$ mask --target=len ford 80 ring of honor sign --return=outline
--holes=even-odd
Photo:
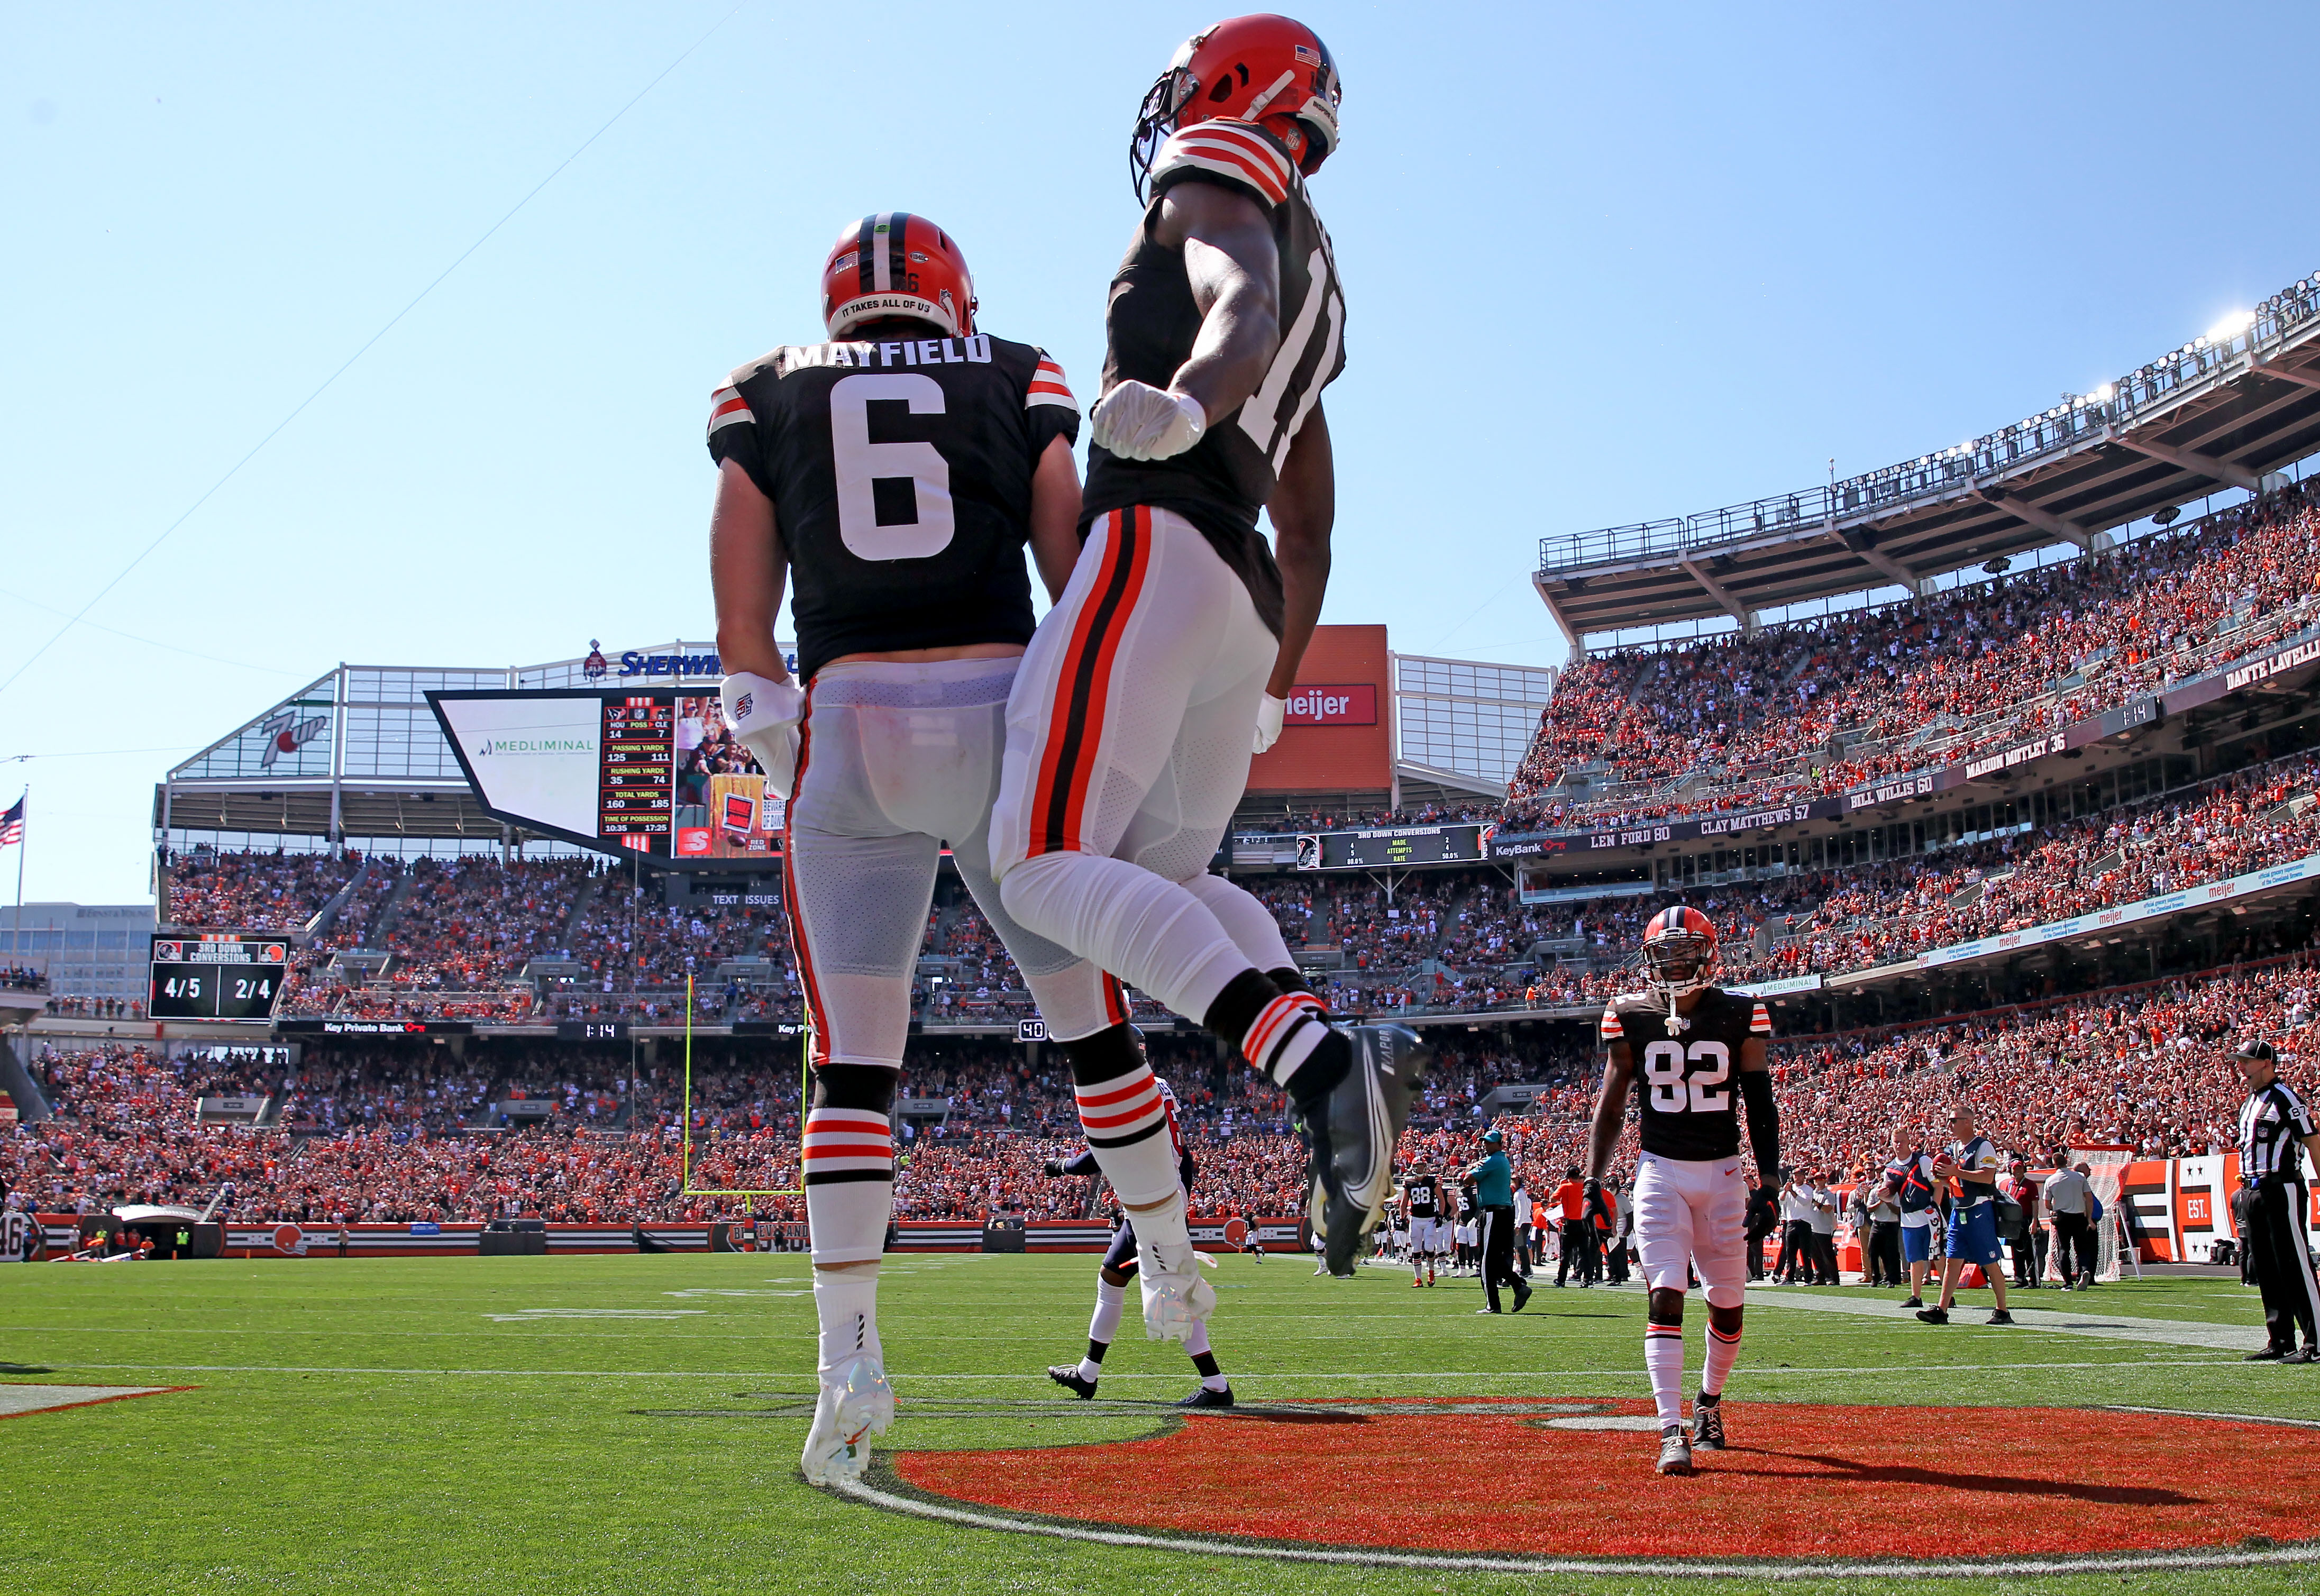
[[[428,699],[480,805],[497,820],[617,855],[642,854],[665,866],[732,868],[736,861],[768,862],[778,854],[784,807],[748,753],[725,729],[714,693],[430,691]]]

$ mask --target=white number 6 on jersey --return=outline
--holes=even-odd
[[[932,443],[922,441],[873,443],[868,435],[866,404],[876,400],[905,400],[912,415],[945,413],[943,390],[934,379],[918,373],[847,376],[833,385],[829,400],[841,541],[859,559],[884,561],[932,557],[954,540],[955,521],[948,464]],[[879,525],[873,483],[879,478],[907,478],[914,485],[916,521]]]

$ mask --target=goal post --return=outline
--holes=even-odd
[[[692,1122],[694,977],[689,973],[686,979],[686,1006],[680,1131],[682,1175],[678,1195],[684,1197],[722,1196],[744,1197],[802,1195],[802,1186],[787,1188],[694,1188],[691,1167],[693,1145]],[[811,1087],[810,1069],[813,1036],[810,1013],[801,1027],[801,1088],[800,1107],[801,1148],[804,1119]]]

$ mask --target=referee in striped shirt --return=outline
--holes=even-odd
[[[2315,1336],[2315,1321],[2320,1321],[2320,1286],[2305,1244],[2305,1220],[2310,1200],[2303,1172],[2302,1149],[2308,1148],[2320,1161],[2320,1136],[2309,1109],[2296,1093],[2278,1078],[2276,1053],[2270,1043],[2257,1038],[2240,1046],[2234,1057],[2249,1092],[2239,1118],[2241,1171],[2251,1194],[2243,1243],[2264,1306],[2269,1344],[2247,1360],[2301,1364],[2320,1363],[2320,1336]]]

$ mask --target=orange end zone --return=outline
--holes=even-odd
[[[1693,1478],[1657,1478],[1648,1401],[1458,1399],[1312,1406],[1300,1412],[1188,1415],[1171,1434],[1128,1442],[1050,1448],[888,1454],[894,1477],[924,1495],[1014,1512],[1128,1528],[1347,1548],[1572,1557],[1959,1559],[2203,1550],[2304,1540],[2320,1529],[2320,1450],[2310,1429],[2283,1425],[2073,1409],[1872,1407],[1732,1402],[1732,1450],[1699,1457]],[[1558,1428],[1579,1411],[1645,1419],[1645,1430]],[[1422,1469],[1423,1489],[1409,1488],[1414,1459],[1455,1462]]]

